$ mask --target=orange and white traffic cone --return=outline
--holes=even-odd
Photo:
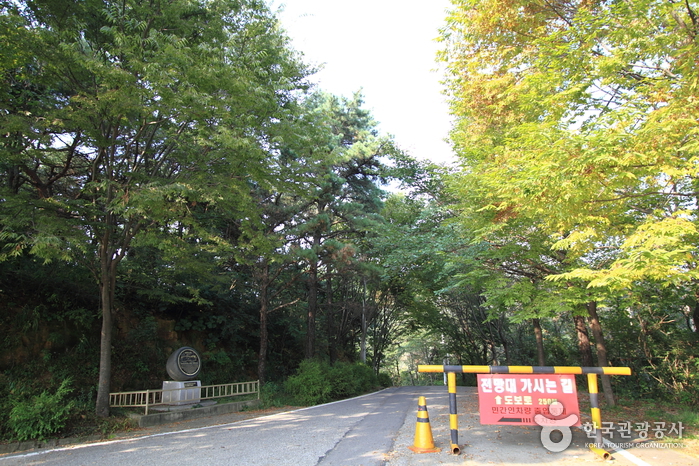
[[[414,442],[414,446],[407,447],[417,453],[428,453],[441,451],[441,449],[435,447],[430,424],[429,417],[426,405],[426,401],[424,396],[420,396],[418,402],[418,407],[416,429]]]

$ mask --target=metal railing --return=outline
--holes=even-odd
[[[154,389],[138,391],[110,393],[110,407],[117,407],[134,408],[141,407],[145,408],[145,415],[148,415],[149,409],[154,406],[165,406],[173,403],[163,402],[163,399],[169,400],[188,401],[197,402],[201,400],[257,394],[258,400],[260,396],[259,385],[259,380],[257,381],[212,385],[206,386],[169,389]],[[193,398],[189,398],[189,394],[199,390],[200,396]]]

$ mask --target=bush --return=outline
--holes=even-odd
[[[16,402],[10,412],[8,426],[18,440],[23,441],[31,439],[44,440],[48,435],[52,435],[64,428],[67,420],[74,408],[74,401],[66,401],[67,395],[73,391],[70,387],[71,379],[66,379],[61,384],[56,392],[52,394],[45,390],[39,395],[27,400]]]
[[[389,374],[388,374],[384,372],[380,372],[378,375],[378,382],[381,387],[391,387],[393,386],[393,382]]]
[[[295,404],[295,400],[291,398],[290,394],[285,390],[283,385],[275,382],[266,382],[261,388],[260,396],[261,402],[260,408],[276,408]]]
[[[306,360],[302,361],[296,374],[288,378],[284,385],[288,393],[293,396],[297,403],[303,405],[314,405],[330,401],[332,388],[328,377],[329,369],[329,365],[320,361],[314,360]]]
[[[653,394],[657,398],[664,399],[673,403],[688,406],[695,408],[699,406],[699,358],[685,349],[678,348],[667,354],[652,366],[646,368],[647,373],[658,383],[658,392]]]
[[[355,377],[354,368],[352,364],[341,362],[337,362],[331,369],[328,375],[329,380],[328,381],[332,387],[331,392],[332,399],[342,399],[357,395],[359,392],[359,385],[360,381]]]
[[[329,375],[332,388],[331,394],[333,399],[341,399],[360,395],[370,391],[378,386],[378,381],[372,369],[367,365],[360,363],[354,363],[338,362],[332,367]]]
[[[357,363],[338,362],[331,366],[324,362],[313,360],[307,360],[302,362],[296,374],[288,379],[285,384],[285,388],[289,394],[293,396],[299,404],[312,405],[355,396],[371,391],[378,386],[377,378],[371,368],[365,364]]]

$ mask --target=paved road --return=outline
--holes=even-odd
[[[583,445],[589,441],[583,432],[575,430],[572,447],[561,453],[550,453],[541,446],[539,427],[481,426],[478,420],[476,396],[472,388],[459,387],[457,398],[461,455],[450,455],[449,443],[448,397],[446,387],[396,387],[355,399],[227,424],[152,434],[115,441],[78,445],[47,451],[38,451],[0,457],[0,466],[21,465],[110,465],[176,466],[187,465],[336,466],[360,466],[474,465],[482,464],[523,465],[540,464],[573,465],[603,463]],[[406,448],[414,443],[417,399],[421,395],[426,396],[435,445],[442,448],[440,453],[416,454]],[[615,453],[614,465],[659,466],[684,466],[699,464],[699,459],[686,457],[675,451],[656,451],[643,451],[646,457],[631,459]]]
[[[0,465],[108,465],[113,466],[202,465],[289,466],[382,465],[385,461],[384,455],[392,448],[395,436],[404,423],[407,413],[414,413],[416,405],[414,389],[394,388],[359,398],[232,424],[105,443],[85,445],[50,451],[23,454],[0,458]]]

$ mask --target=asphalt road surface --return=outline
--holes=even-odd
[[[0,457],[0,466],[19,465],[40,465],[179,466],[183,465],[298,466],[360,466],[470,465],[483,464],[520,465],[543,464],[559,465],[606,464],[603,460],[590,452],[584,444],[591,441],[581,430],[574,429],[572,446],[560,453],[550,453],[542,446],[539,427],[481,426],[477,414],[477,396],[473,388],[458,387],[459,435],[460,455],[452,455],[450,451],[448,396],[446,387],[396,387],[354,399],[232,423],[167,432],[151,433],[138,437],[105,442],[76,445],[52,450],[39,450]],[[614,465],[659,466],[686,466],[699,464],[699,459],[684,455],[679,450],[635,450],[614,453]],[[417,398],[426,396],[431,428],[436,446],[442,448],[442,452],[417,454],[408,449],[415,441]]]

